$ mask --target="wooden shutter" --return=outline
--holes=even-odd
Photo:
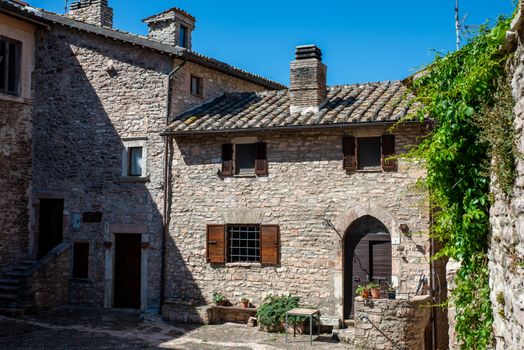
[[[260,260],[261,264],[271,265],[275,265],[279,264],[280,249],[279,230],[279,225],[261,225],[260,229],[261,239],[260,237],[261,245],[261,258]]]
[[[211,263],[226,263],[226,232],[225,225],[218,225],[209,224],[207,227],[207,261]]]
[[[225,176],[233,176],[233,145],[231,144],[223,144],[222,147],[222,175]]]
[[[347,171],[356,171],[357,165],[356,166],[355,145],[355,137],[351,136],[347,136],[343,137],[343,168]]]
[[[381,162],[383,171],[395,171],[397,168],[397,163],[396,159],[391,159],[387,160],[387,158],[395,155],[395,135],[392,134],[382,135],[382,141],[381,139],[382,147]]]
[[[264,142],[258,142],[256,145],[256,149],[255,170],[255,174],[263,176],[268,174],[267,152],[267,144]]]

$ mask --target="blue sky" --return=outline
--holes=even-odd
[[[454,0],[377,0],[373,1],[339,0],[324,1],[312,0],[272,0],[256,1],[234,0],[166,0],[146,1],[108,0],[115,12],[115,27],[138,34],[147,34],[147,28],[141,19],[174,6],[180,7],[197,18],[197,26],[193,36],[193,50],[288,85],[289,79],[289,62],[293,59],[294,49],[297,45],[314,43],[322,49],[325,63],[328,67],[328,84],[333,85],[375,81],[402,79],[433,59],[436,51],[447,52],[455,48],[454,23]],[[515,0],[460,0],[462,15],[468,14],[466,24],[473,25],[483,24],[488,19],[496,19],[500,14],[512,15]],[[64,0],[27,0],[34,6],[60,13],[64,12]]]

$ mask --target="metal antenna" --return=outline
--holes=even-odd
[[[456,49],[458,50],[460,49],[461,39],[460,35],[461,27],[460,19],[459,14],[459,0],[456,0],[455,9],[455,20],[456,40]]]
[[[64,11],[65,15],[68,11],[68,4],[69,0],[65,0],[65,4]]]

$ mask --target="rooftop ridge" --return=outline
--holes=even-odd
[[[192,16],[192,15],[185,11],[177,7],[173,7],[171,8],[161,12],[147,17],[141,20],[143,21],[144,23],[153,18],[168,13],[172,11],[178,12],[178,13],[183,15],[186,16],[194,21],[196,21],[195,17]]]

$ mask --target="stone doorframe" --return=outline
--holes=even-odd
[[[148,282],[148,261],[149,235],[145,233],[147,229],[146,225],[122,224],[104,224],[104,246],[105,250],[104,263],[105,268],[104,279],[104,308],[113,308],[114,290],[114,282],[115,234],[140,234],[141,236],[142,247],[141,258],[141,284],[140,293],[141,303],[140,310],[143,311],[148,308]]]
[[[339,213],[336,217],[333,223],[334,227],[342,237],[341,244],[339,244],[336,252],[337,260],[333,278],[334,289],[334,297],[338,300],[337,311],[343,321],[344,295],[345,295],[344,286],[344,240],[350,226],[358,219],[365,216],[371,216],[382,222],[389,232],[391,238],[392,248],[392,282],[398,287],[400,271],[400,264],[395,262],[398,258],[395,257],[396,249],[394,248],[401,243],[401,233],[398,222],[389,211],[375,204],[354,206],[344,211]]]

